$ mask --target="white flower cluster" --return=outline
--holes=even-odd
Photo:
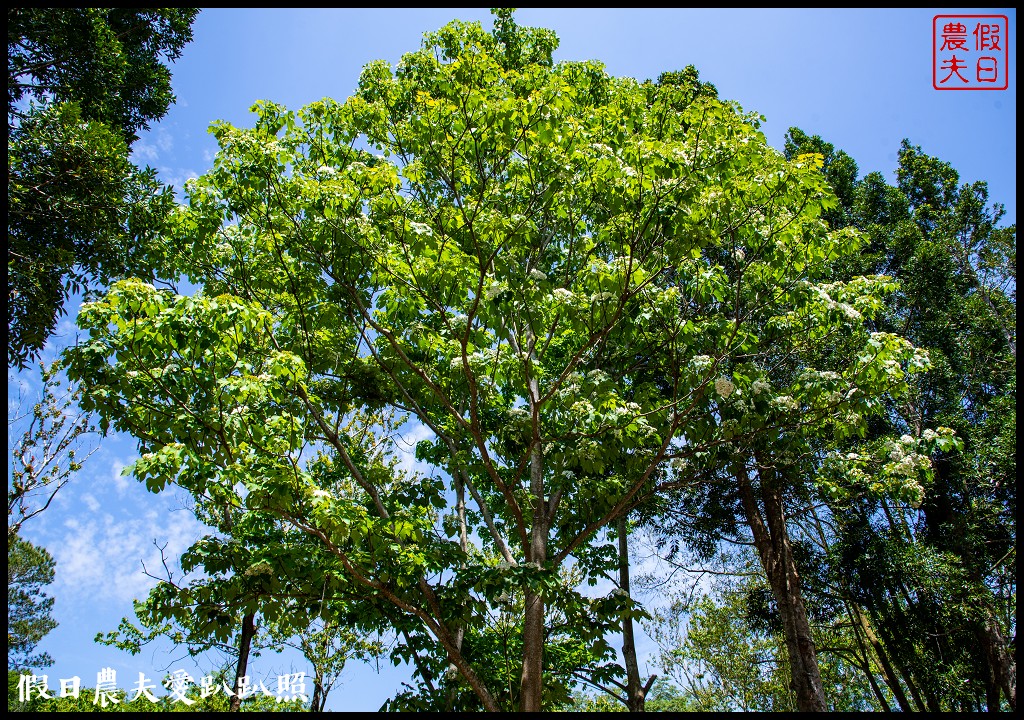
[[[756,396],[762,393],[770,390],[770,385],[766,382],[760,379],[753,381],[750,387],[750,391],[752,395]]]
[[[424,223],[414,222],[410,222],[410,227],[412,231],[419,235],[423,235],[432,236],[433,232],[430,226]]]
[[[732,256],[735,261],[739,263],[743,262],[745,259],[745,251],[741,248],[737,248],[732,252]]]
[[[547,275],[541,271],[535,268],[530,270],[529,275],[530,278],[539,281],[544,281],[548,279]]]
[[[729,380],[723,377],[715,380],[714,387],[716,392],[723,398],[727,398],[735,391],[735,385]]]
[[[713,361],[709,356],[703,355],[699,355],[692,358],[691,363],[696,372],[700,373],[712,365]]]
[[[906,454],[901,446],[893,442],[888,442],[885,447],[889,452],[888,454],[890,459],[894,462],[899,462],[905,458]]]
[[[246,569],[243,574],[246,576],[267,575],[273,575],[273,570],[266,561],[261,561],[256,564]]]
[[[799,402],[791,396],[783,395],[784,396],[779,396],[773,399],[772,404],[780,409],[791,411],[795,411],[799,409]]]
[[[922,438],[927,441],[931,441],[937,438],[938,434],[934,431],[930,429],[925,429],[922,434]]]
[[[527,409],[520,407],[514,407],[509,410],[508,413],[511,419],[515,421],[521,421],[531,418],[531,413]]]
[[[492,300],[503,292],[504,288],[499,282],[493,282],[486,287],[484,291],[485,300]]]
[[[571,302],[574,296],[572,292],[564,288],[557,288],[552,293],[557,302],[566,303]]]
[[[861,319],[861,313],[847,303],[839,303],[837,307],[850,320],[856,321]]]
[[[901,473],[910,476],[916,474],[917,466],[918,464],[915,460],[915,456],[907,456],[899,463],[897,467]]]

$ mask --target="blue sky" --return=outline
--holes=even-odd
[[[904,137],[959,169],[962,181],[988,180],[992,200],[1006,204],[1006,222],[1015,222],[1016,163],[1016,17],[1013,9],[961,10],[964,14],[1009,16],[1009,88],[1004,91],[952,92],[932,88],[932,19],[935,14],[954,15],[958,10],[526,10],[517,13],[519,24],[551,27],[562,40],[556,60],[602,60],[610,74],[645,79],[691,64],[728,99],[765,116],[764,131],[771,145],[781,149],[786,129],[795,125],[850,153],[863,173],[879,170],[893,180],[899,144]],[[456,18],[491,23],[487,10],[447,9],[355,10],[213,10],[202,11],[194,26],[194,40],[172,68],[178,103],[135,147],[135,160],[156,167],[164,181],[178,185],[209,168],[216,148],[206,128],[216,119],[249,126],[251,103],[265,98],[295,109],[326,96],[344,100],[356,86],[361,67],[376,58],[396,63],[403,53],[418,48],[422,34]],[[120,687],[130,687],[141,670],[155,680],[179,657],[151,651],[134,658],[92,643],[97,632],[112,630],[154,582],[142,574],[142,561],[152,573],[160,562],[153,540],[178,554],[201,533],[182,497],[150,495],[119,471],[136,457],[130,437],[105,437],[84,469],[47,512],[25,526],[26,537],[47,547],[58,560],[55,615],[61,624],[40,646],[58,661],[49,671],[51,688],[59,678],[77,675],[89,686],[102,666],[117,668]],[[329,704],[336,709],[375,711],[409,673],[382,660],[380,674],[371,666],[350,667]],[[300,664],[293,656],[265,655],[255,662],[255,672],[267,680]],[[9,373],[9,399],[16,398],[19,384],[31,395],[39,381]],[[48,351],[73,341],[73,309]],[[640,654],[649,658],[654,646],[647,641]]]

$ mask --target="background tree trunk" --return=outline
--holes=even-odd
[[[242,678],[246,675],[247,665],[252,639],[255,632],[254,613],[248,613],[243,617],[241,635],[239,645],[239,652],[234,689],[234,694],[229,701],[229,711],[234,712],[240,711],[242,688]]]
[[[760,558],[782,618],[792,675],[792,683],[799,711],[826,712],[827,708],[813,641],[802,596],[798,572],[793,558],[779,490],[766,487],[764,477],[760,478],[762,501],[765,509],[763,516],[755,498],[746,467],[741,467],[737,474],[742,501]]]

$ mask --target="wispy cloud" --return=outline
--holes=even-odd
[[[165,156],[173,150],[174,144],[174,137],[166,127],[158,127],[136,141],[132,146],[132,160],[137,163],[143,163],[147,164],[156,162],[161,156]]]
[[[64,533],[58,542],[48,544],[57,564],[56,593],[63,596],[76,595],[84,602],[109,601],[127,603],[136,598],[142,598],[157,581],[143,573],[143,566],[156,576],[162,572],[160,551],[156,544],[164,546],[167,557],[174,560],[205,531],[187,510],[172,511],[166,506],[159,512],[152,510],[137,518],[117,520],[109,513],[99,513],[103,506],[91,495],[85,494],[82,499],[92,512],[90,516],[68,518],[64,524]]]
[[[435,434],[429,428],[421,423],[411,421],[404,426],[401,434],[396,443],[397,454],[400,458],[399,467],[408,474],[418,471],[422,474],[428,474],[431,466],[417,460],[415,456],[416,445],[421,441],[433,438]]]

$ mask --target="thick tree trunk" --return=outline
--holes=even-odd
[[[540,712],[543,683],[543,661],[545,602],[541,595],[527,591],[525,598],[525,610],[523,640],[523,662],[520,689],[520,708],[522,712]],[[539,438],[535,436],[530,466],[533,513],[528,561],[542,567],[546,561],[548,532],[547,509],[543,489],[543,460]],[[540,395],[535,386],[537,380],[531,380],[531,390],[536,398]]]
[[[978,634],[980,643],[984,649],[990,670],[990,683],[995,691],[989,691],[988,703],[990,712],[1000,710],[999,691],[1003,693],[1007,700],[1011,709],[1015,710],[1015,699],[1016,681],[1015,662],[1006,649],[1006,643],[996,619],[989,614]]]
[[[243,616],[241,635],[239,645],[239,653],[234,688],[234,692],[229,703],[229,711],[234,712],[240,711],[243,690],[242,681],[246,674],[252,639],[255,632],[254,613],[250,613]]]
[[[539,712],[541,708],[544,631],[543,625],[544,615],[544,600],[540,595],[529,592],[526,595],[523,642],[523,664],[520,687],[520,703],[522,712]]]
[[[761,495],[764,506],[764,517],[758,506],[746,468],[742,466],[737,475],[742,501],[758,552],[783,621],[786,643],[791,666],[792,682],[799,711],[826,712],[827,706],[806,611],[802,597],[799,575],[793,557],[779,489],[767,487],[764,476],[760,477]],[[764,463],[759,463],[764,473]]]
[[[630,712],[645,712],[645,697],[656,676],[652,676],[646,685],[641,684],[635,646],[635,640],[633,624],[631,617],[625,616],[622,622],[623,648],[622,648],[627,678],[627,706]],[[630,575],[628,545],[627,524],[625,516],[618,518],[617,525],[619,560],[619,588],[630,597]]]
[[[320,676],[316,676],[313,680],[314,690],[311,702],[310,709],[313,712],[323,712],[323,708],[326,698],[323,697],[322,686],[322,680]]]

